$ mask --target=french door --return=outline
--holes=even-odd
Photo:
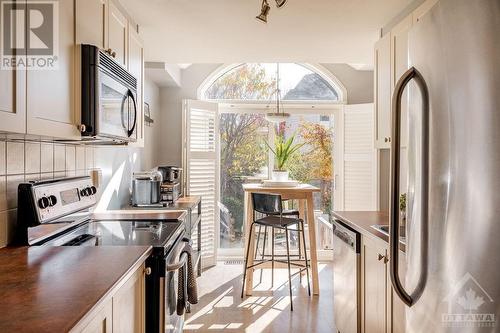
[[[194,100],[183,100],[183,165],[185,172],[184,186],[187,195],[200,196],[202,201],[201,243],[203,267],[213,266],[216,262],[218,245],[219,197],[219,123],[218,104],[216,103]]]

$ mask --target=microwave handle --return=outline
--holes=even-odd
[[[135,98],[131,90],[129,89],[127,93],[127,100],[129,97],[132,101],[134,109],[134,118],[132,127],[128,129],[128,137],[130,137],[133,133],[135,129],[137,122],[137,106]]]

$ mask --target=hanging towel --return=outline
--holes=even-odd
[[[186,253],[188,257],[187,258],[187,267],[183,266],[179,269],[178,288],[177,313],[180,316],[184,314],[188,302],[191,304],[197,304],[198,302],[197,285],[196,276],[193,265],[192,254],[192,247],[187,243],[181,253]],[[187,272],[185,271],[187,268]]]

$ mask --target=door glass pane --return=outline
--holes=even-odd
[[[268,166],[269,162],[267,148],[265,144],[269,134],[269,127],[263,115],[253,114],[231,114],[227,113],[220,116],[220,150],[220,168],[221,172],[220,179],[220,248],[243,248],[243,242],[244,232],[243,228],[244,212],[244,196],[242,184],[246,182],[253,182],[268,178],[269,171]]]
[[[334,195],[333,188],[334,176],[333,155],[334,133],[334,119],[333,115],[307,114],[309,115],[291,115],[287,121],[275,126],[275,131],[276,135],[285,135],[285,138],[295,137],[294,144],[303,144],[299,151],[290,158],[286,167],[289,171],[289,175],[291,179],[312,185],[320,188],[320,192],[314,193],[314,211],[316,219],[316,227],[317,243],[318,249],[332,249],[332,230],[329,222],[330,214],[333,209]],[[287,203],[289,209],[298,209],[298,203],[293,200]],[[292,248],[297,247],[292,236]]]

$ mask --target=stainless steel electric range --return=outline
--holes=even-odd
[[[185,212],[170,213],[171,218],[158,220],[147,216],[143,218],[125,219],[113,217],[112,219],[94,218],[91,210],[97,199],[97,190],[92,184],[90,177],[69,178],[20,184],[18,190],[18,223],[15,239],[15,245],[44,246],[136,246],[149,245],[153,247],[152,255],[146,260],[147,273],[146,278],[146,332],[181,332],[184,320],[182,316],[177,314],[177,293],[187,293],[187,286],[178,288],[179,269],[186,266],[188,255],[182,251],[189,241],[185,236]],[[183,269],[185,275],[188,269]],[[186,275],[183,281],[187,281]]]

